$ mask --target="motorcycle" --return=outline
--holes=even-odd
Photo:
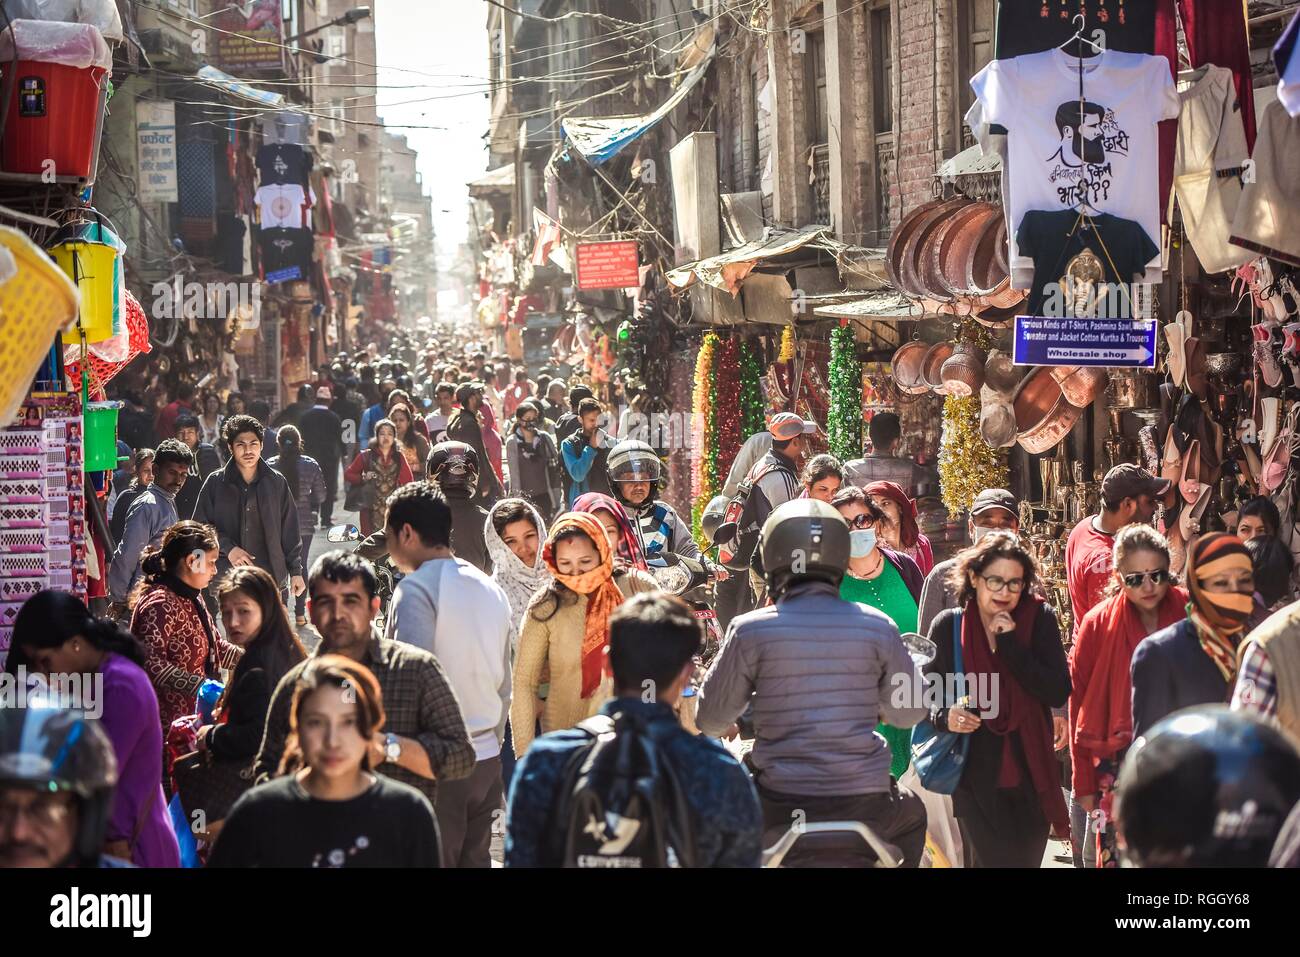
[[[385,626],[388,608],[396,588],[403,576],[391,563],[387,551],[385,533],[381,530],[363,539],[357,526],[347,524],[332,526],[327,533],[327,540],[333,544],[357,543],[354,552],[370,561],[375,569],[377,584],[377,594],[380,599],[380,610],[374,625],[382,632]]]

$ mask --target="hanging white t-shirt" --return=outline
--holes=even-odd
[[[260,224],[263,229],[278,228],[305,228],[310,224],[307,215],[308,198],[302,186],[294,184],[274,184],[259,187],[254,196],[259,212]]]
[[[1084,202],[1094,210],[1139,223],[1159,248],[1160,228],[1158,121],[1179,116],[1179,98],[1166,57],[1108,51],[1081,61],[1059,49],[991,62],[969,81],[983,108],[983,122],[1006,126],[1008,175],[1012,183],[1010,218],[1017,228],[1009,231],[1013,237],[1025,213],[1031,210],[1053,211],[1076,208]],[[1082,67],[1083,106],[1080,110],[1080,63]],[[1010,251],[1014,261],[1018,255],[1013,243]]]

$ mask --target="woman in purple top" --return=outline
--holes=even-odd
[[[180,867],[179,848],[171,826],[161,785],[163,742],[157,697],[143,666],[146,651],[135,637],[111,621],[94,618],[80,600],[67,592],[48,590],[37,593],[26,602],[16,618],[7,670],[16,673],[18,664],[24,664],[34,674],[53,677],[50,688],[64,686],[78,691],[87,717],[97,717],[112,742],[118,765],[118,779],[103,853],[129,861],[139,867]]]

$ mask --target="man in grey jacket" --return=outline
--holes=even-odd
[[[883,720],[898,728],[910,728],[928,715],[923,700],[913,700],[921,676],[891,620],[875,609],[840,599],[838,589],[850,555],[850,531],[838,512],[819,500],[797,499],[775,509],[763,527],[761,548],[765,578],[776,603],[736,618],[700,689],[696,722],[703,734],[726,735],[752,699],[756,744],[748,757],[763,808],[765,844],[770,845],[795,821],[859,820],[897,848],[906,867],[918,866],[925,844],[926,810],[918,797],[890,777],[890,746],[874,729]]]
[[[122,537],[110,559],[107,583],[113,614],[123,616],[130,592],[139,578],[141,557],[147,547],[159,544],[165,531],[179,520],[176,502],[177,493],[185,486],[190,469],[194,463],[194,455],[188,447],[176,439],[166,439],[158,445],[154,457],[154,481],[132,501],[127,512]]]

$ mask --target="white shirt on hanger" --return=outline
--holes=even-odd
[[[302,186],[294,184],[274,184],[259,187],[254,196],[255,201],[258,205],[261,227],[265,229],[274,228],[304,228],[308,226],[307,212],[308,198]]]

